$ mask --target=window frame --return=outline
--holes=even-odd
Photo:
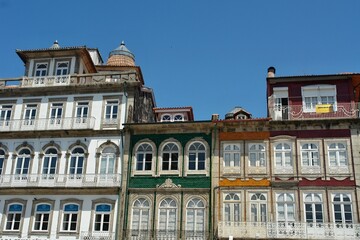
[[[308,193],[303,193],[304,215],[304,220],[306,223],[313,224],[319,224],[324,223],[325,216],[324,207],[324,202],[323,195],[322,193],[314,192],[306,192]],[[311,218],[308,218],[308,213],[311,214]],[[318,212],[321,216],[321,219],[319,218],[318,217]],[[320,201],[316,201],[316,197],[320,199]],[[321,210],[320,212],[318,208],[320,205]],[[307,201],[308,196],[312,199],[308,200]],[[310,207],[308,211],[307,205]]]
[[[160,146],[159,149],[161,149],[160,154],[160,160],[159,169],[161,174],[180,174],[181,170],[182,153],[182,149],[181,144],[180,144],[176,141],[172,139],[173,140],[168,140],[163,142]],[[164,169],[164,163],[165,155],[163,154],[168,154],[168,165],[167,169]],[[172,169],[171,165],[172,163],[176,163],[176,169]],[[165,150],[165,148],[170,145],[172,145],[172,146],[169,151]],[[173,159],[174,155],[177,159],[175,160]]]
[[[337,193],[332,193],[331,196],[332,212],[333,222],[336,224],[350,224],[354,223],[354,210],[352,197],[351,193],[344,192],[341,192]],[[340,212],[335,210],[335,206],[339,204],[340,210]],[[351,219],[350,220],[346,220],[346,214],[350,214]],[[345,210],[345,206],[346,204],[350,208],[350,212]],[[340,196],[340,201],[336,201],[334,200],[336,196]],[[338,219],[336,215],[337,212],[341,213],[340,214],[341,219]],[[345,196],[350,200],[348,201],[344,201],[344,196]]]
[[[82,200],[74,199],[66,199],[60,201],[60,207],[58,225],[58,234],[61,235],[68,235],[79,234],[81,223],[81,217],[83,201]],[[74,230],[64,230],[63,228],[65,212],[65,206],[67,206],[68,205],[74,205],[78,206],[78,209],[76,213],[77,214],[76,221],[76,229]],[[68,224],[71,225],[71,219]],[[73,214],[75,211],[71,213]]]
[[[147,141],[142,141],[137,144],[134,148],[134,158],[133,173],[136,175],[144,175],[153,174],[155,170],[155,163],[156,153],[155,155],[156,150],[155,145],[153,142]],[[149,150],[144,148],[144,152],[139,150],[139,148],[141,148],[145,145],[149,145],[147,146],[151,148],[151,151],[145,151],[145,150]],[[150,169],[146,170],[146,162],[149,162],[148,156],[149,158],[151,157]],[[138,161],[139,155],[142,155],[141,165],[141,169],[138,169],[140,162]],[[150,153],[152,155],[149,157]]]
[[[139,236],[137,237],[148,236],[149,233],[150,235],[150,231],[152,228],[151,222],[152,220],[152,201],[145,196],[138,196],[132,201],[131,210],[131,223],[130,221],[131,236]],[[136,212],[138,212],[138,220],[135,224],[136,218],[135,212]],[[143,223],[146,223],[147,228],[143,228]],[[137,203],[141,204],[137,206],[134,205]],[[147,203],[147,206],[144,206],[144,203]],[[137,224],[138,228],[134,228]],[[142,217],[145,216],[145,218]]]
[[[185,215],[185,235],[188,236],[194,236],[198,237],[200,236],[204,236],[204,235],[206,231],[206,201],[200,197],[198,196],[193,196],[187,201],[185,209],[186,214]],[[193,222],[189,221],[191,214],[193,217]],[[196,204],[192,207],[188,206],[192,203]],[[199,213],[203,214],[202,215],[202,217],[200,214],[200,220],[199,217]],[[198,228],[200,223],[201,226],[199,230]]]
[[[281,193],[276,193],[276,219],[278,223],[283,223],[287,226],[289,223],[293,223],[296,222],[296,203],[295,194],[293,193],[287,192],[283,192]],[[280,215],[281,207],[283,207],[283,216],[281,219]],[[283,196],[283,200],[279,199]],[[292,215],[292,220],[291,217],[291,213]]]
[[[321,148],[320,144],[319,144],[315,142],[302,142],[300,145],[300,149],[301,165],[302,167],[306,167],[311,168],[311,167],[320,168],[321,166],[320,148]],[[307,154],[308,164],[304,164],[304,154]],[[315,153],[317,153],[317,160],[314,156]],[[306,145],[308,145],[307,149],[303,147]],[[314,162],[315,159],[318,163],[319,164],[315,164],[315,160]],[[317,148],[312,148],[312,146],[314,146]]]
[[[6,211],[3,215],[2,213],[2,218],[1,225],[2,223],[1,229],[3,229],[3,233],[10,233],[8,234],[15,233],[19,233],[22,231],[25,213],[26,211],[26,205],[27,201],[26,200],[15,198],[17,199],[13,199],[5,200],[4,210]],[[10,206],[12,206],[13,205],[20,205],[22,206],[22,210],[21,211],[17,211],[17,213],[20,213],[20,218],[19,225],[18,229],[14,229],[13,223],[11,229],[7,229],[8,221],[9,220]],[[14,222],[13,219],[12,222]]]
[[[301,87],[303,110],[305,113],[316,112],[316,105],[327,104],[331,104],[333,108],[333,112],[337,110],[337,90],[336,85],[324,84],[319,84],[317,85],[310,85]],[[333,103],[327,103],[329,102],[323,103],[323,98],[325,97],[327,98],[332,97],[333,99]]]
[[[250,213],[249,219],[253,222],[257,222],[262,223],[267,222],[268,218],[268,193],[264,192],[250,192],[249,195],[249,209],[250,207],[249,215]],[[253,215],[253,206],[255,206],[256,214],[256,216]],[[256,199],[252,199],[255,195]],[[262,195],[265,199],[261,199]]]
[[[253,168],[259,168],[257,167],[266,168],[267,166],[267,158],[266,153],[267,155],[266,148],[266,144],[264,143],[249,143],[248,146],[248,167]],[[255,165],[252,165],[252,160],[253,162],[251,155],[255,155]],[[261,160],[261,155],[263,155],[263,160]],[[255,149],[251,149],[254,145],[255,147]]]
[[[11,121],[13,116],[14,104],[12,103],[7,103],[9,104],[4,103],[2,104],[0,104],[0,127],[3,128],[9,128],[10,126]]]
[[[232,143],[228,142],[230,143],[223,143],[222,148],[222,153],[223,163],[222,165],[225,171],[235,169],[239,170],[236,172],[240,172],[241,170],[242,165],[241,163],[242,155],[242,151],[241,144],[239,143]],[[227,166],[226,162],[227,160],[227,153],[228,155],[229,161],[229,165]],[[238,156],[238,161],[236,158],[236,153]],[[231,149],[226,149],[229,148]],[[237,148],[239,149],[234,149]]]
[[[179,205],[177,199],[171,196],[172,197],[168,196],[160,200],[158,206],[158,210],[157,217],[158,215],[157,222],[157,229],[160,234],[160,235],[165,234],[167,236],[176,236],[179,226],[178,220],[179,214]],[[162,221],[161,217],[162,211],[166,213],[166,218],[164,223],[166,228],[162,229],[161,226],[161,221]],[[169,229],[169,225],[173,222],[171,222],[172,219],[168,219],[172,216],[169,215],[173,212],[175,214],[174,217],[175,217],[174,221],[174,229]],[[167,206],[161,206],[163,202],[167,201]],[[176,206],[168,206],[173,202],[174,202]]]
[[[69,75],[70,69],[70,61],[57,61],[55,65],[55,74],[53,75],[58,76],[64,76]],[[62,64],[66,64],[68,66],[64,67],[60,67],[58,66]],[[58,72],[60,69],[61,73],[59,75]],[[66,70],[65,74],[64,71],[64,70]]]
[[[51,227],[52,217],[54,200],[42,199],[40,200],[36,200],[33,202],[33,206],[31,218],[32,223],[31,224],[31,231],[35,233],[50,233]],[[39,230],[35,229],[35,226],[37,222],[37,216],[38,212],[40,212],[40,214],[48,214],[47,227],[47,229],[45,230]],[[48,211],[38,211],[37,208],[40,205],[46,205],[50,206],[50,209]],[[44,216],[42,215],[41,219],[40,224],[43,223]]]
[[[327,143],[327,148],[328,166],[331,168],[339,168],[337,167],[344,168],[348,168],[349,164],[349,161],[347,144],[348,143],[339,141],[340,142],[331,142]],[[345,155],[345,161],[342,165],[341,163],[341,159],[340,152],[343,152]],[[335,153],[335,164],[332,164],[332,158],[330,153]],[[334,144],[335,144],[335,148],[329,148]],[[339,146],[340,144],[344,146],[345,147],[341,148]]]
[[[208,152],[208,146],[204,141],[200,140],[192,140],[187,143],[186,148],[186,163],[185,161],[187,174],[207,174],[208,170],[209,161]],[[193,161],[195,165],[195,169],[190,169],[190,165]],[[202,160],[203,162],[203,169],[199,169],[199,162],[200,164]],[[192,161],[190,155],[192,155],[195,154],[195,159]],[[194,145],[199,145],[194,149],[189,149]],[[203,160],[199,159],[199,155],[200,157],[202,153],[203,155]],[[203,149],[199,149],[202,145]]]
[[[242,196],[241,192],[224,192],[222,193],[223,197],[222,201],[223,200],[222,204],[223,206],[222,213],[223,213],[222,217],[222,221],[226,224],[230,222],[238,222],[238,223],[242,222]],[[227,213],[227,208],[229,209],[229,213]],[[229,199],[226,198],[229,196]],[[238,211],[238,213],[235,212]],[[229,216],[228,218],[226,217]]]

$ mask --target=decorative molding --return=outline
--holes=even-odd
[[[158,184],[155,186],[158,188],[181,188],[181,185],[179,184],[177,185],[173,183],[172,179],[168,178],[169,179],[166,179],[164,183],[160,185]]]

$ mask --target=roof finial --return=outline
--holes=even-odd
[[[123,41],[122,39],[121,45],[125,45],[124,39]]]
[[[55,40],[53,44],[50,48],[55,49],[61,48],[60,47],[60,45],[59,45],[57,40]]]

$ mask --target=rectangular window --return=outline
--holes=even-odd
[[[89,102],[77,102],[76,111],[76,123],[87,123],[88,119],[89,109]]]
[[[19,231],[20,229],[21,220],[22,220],[23,205],[19,204],[10,204],[8,207],[7,218],[5,228],[5,230],[12,231]]]
[[[33,125],[35,124],[35,120],[37,111],[37,104],[26,104],[24,114],[24,125]]]
[[[12,109],[12,105],[0,105],[0,127],[3,126],[9,126],[11,117]]]
[[[56,66],[56,75],[59,76],[63,75],[67,75],[69,70],[68,71],[69,67],[69,62],[58,62]]]
[[[308,86],[302,87],[303,106],[305,112],[315,112],[316,110],[316,105],[330,104],[332,107],[332,111],[336,111],[336,86],[334,85],[310,85],[312,86]]]
[[[105,112],[105,117],[106,123],[110,124],[112,123],[116,123],[116,121],[118,117],[118,109],[119,101],[117,100],[108,100],[106,101]]]
[[[64,207],[63,211],[62,230],[63,231],[76,231],[77,229],[78,218],[79,210],[79,206],[76,204],[66,204]]]
[[[50,118],[50,124],[52,124],[56,125],[61,124],[61,120],[63,112],[63,103],[51,103]]]

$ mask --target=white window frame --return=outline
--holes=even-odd
[[[178,227],[178,204],[177,202],[174,198],[168,197],[159,202],[158,215],[158,227],[159,235],[174,236],[176,236]],[[161,218],[162,214],[165,215],[165,219]],[[174,226],[171,225],[174,224]]]
[[[117,124],[119,112],[119,100],[117,99],[107,99],[105,103],[104,120],[105,122],[103,123],[108,124]]]
[[[172,120],[172,116],[169,114],[165,114],[161,116],[161,122],[171,122]]]
[[[328,143],[327,147],[328,153],[328,157],[329,161],[328,163],[330,167],[348,167],[348,159],[347,148],[347,144],[343,142],[331,142],[333,143]],[[344,159],[340,159],[343,155]],[[335,156],[332,156],[332,154],[335,154]],[[331,147],[334,146],[336,147]]]
[[[223,144],[223,167],[226,168],[239,168],[240,171],[241,163],[241,145],[237,143],[225,143],[227,144]]]
[[[227,225],[227,223],[236,222],[240,222],[242,221],[241,210],[241,193],[237,192],[224,192],[223,195],[223,220]]]
[[[296,221],[296,217],[295,215],[296,211],[295,206],[295,195],[292,193],[279,193],[277,194],[276,195],[276,211],[277,221],[283,223],[287,225]]]
[[[151,215],[151,206],[150,202],[147,198],[143,197],[137,197],[139,198],[135,199],[132,205],[131,225],[132,235],[132,237],[134,233],[137,236],[141,236],[141,232],[143,232],[147,233],[147,231],[149,231],[151,227],[150,222],[151,218],[150,213]]]
[[[336,85],[332,85],[321,84],[317,85],[314,85],[304,86],[301,88],[302,92],[303,110],[305,112],[316,112],[316,105],[321,104],[331,104],[333,108],[333,111],[336,111],[337,105],[337,98],[336,93],[337,95]],[[334,101],[325,101],[324,103],[325,97],[327,98],[331,97]]]
[[[207,170],[207,149],[205,144],[201,142],[197,141],[193,142],[191,142],[188,147],[188,159],[187,170],[190,172],[197,173],[201,173]],[[194,162],[194,169],[190,169],[190,164]],[[201,162],[203,162],[203,167],[201,166]],[[191,149],[194,147],[196,149]],[[203,158],[203,159],[200,158],[204,157]]]
[[[37,112],[38,104],[34,103],[28,103],[25,105],[23,118],[24,120],[23,125],[35,125],[35,121],[37,117]]]
[[[7,155],[5,150],[1,148],[0,149],[0,176],[4,174],[5,172],[4,173],[5,167],[6,155]]]
[[[21,230],[23,218],[24,210],[25,207],[24,204],[17,202],[12,202],[7,205],[6,220],[4,224],[4,231],[17,232],[18,232]],[[21,210],[13,209],[15,210],[10,210],[11,206],[21,206]]]
[[[310,223],[323,223],[324,221],[324,213],[323,202],[323,198],[321,193],[305,193],[303,194],[304,208],[304,218],[305,222]],[[311,218],[307,218],[308,212],[311,216]],[[321,218],[317,217],[321,215]]]
[[[76,119],[76,123],[80,124],[82,123],[86,123],[88,122],[90,107],[90,102],[88,101],[79,101],[77,102],[76,103],[76,113],[75,111]]]
[[[44,77],[48,75],[48,63],[44,62],[38,62],[40,63],[36,63],[35,71],[34,76],[34,77],[39,78]],[[45,66],[45,68],[44,68],[41,66]]]
[[[267,193],[259,192],[255,193],[250,193],[250,202],[249,200],[250,208],[250,212],[249,210],[251,222],[267,222],[267,214],[268,216],[267,209]]]
[[[12,114],[13,106],[12,104],[4,104],[0,105],[0,127],[8,127],[10,124]]]
[[[32,158],[32,153],[30,149],[28,148],[23,148],[19,150],[19,155],[17,155],[16,162],[16,164],[14,168],[14,174],[16,175],[20,175],[21,177],[19,178],[23,179],[27,179],[27,175],[30,174],[30,170]]]
[[[186,221],[185,226],[186,236],[191,236],[196,237],[203,236],[205,232],[206,226],[205,227],[206,222],[206,218],[205,205],[204,200],[198,197],[192,197],[188,202],[186,206]]]
[[[283,168],[283,167],[287,168],[291,168],[293,167],[292,152],[292,143],[282,142],[280,143],[276,143],[274,147],[274,163],[276,168]]]
[[[173,117],[173,121],[176,122],[183,122],[184,120],[184,115],[182,114],[175,114]]]
[[[43,178],[54,178],[54,176],[57,172],[58,160],[58,150],[54,147],[49,147],[49,148],[45,150],[45,153],[43,158],[42,169],[42,173],[41,173]]]
[[[112,222],[111,219],[111,214],[112,208],[111,204],[105,203],[98,203],[95,205],[94,214],[94,218],[93,231],[96,232],[110,232]],[[103,206],[107,208],[109,209],[99,209],[97,208],[101,206]]]
[[[61,102],[51,102],[50,111],[50,124],[53,125],[60,125],[62,121],[61,121],[62,119],[64,107],[64,104]]]
[[[33,231],[40,232],[47,232],[49,231],[51,226],[50,225],[51,208],[52,208],[51,204],[42,202],[35,205],[34,221],[33,226]],[[41,205],[49,207],[48,210],[39,210],[38,207],[41,206]],[[38,229],[36,229],[37,227],[37,223],[39,224]],[[44,228],[45,225],[46,227],[46,229],[42,229]]]
[[[153,161],[154,153],[154,149],[152,144],[147,142],[143,142],[136,147],[135,156],[135,162],[134,171],[137,172],[141,173],[146,172],[152,172],[153,170],[153,165],[154,159]],[[147,166],[150,165],[150,169],[147,169]],[[141,168],[137,168],[140,167],[141,165]]]
[[[80,218],[80,205],[76,203],[70,202],[64,204],[62,209],[62,213],[61,228],[60,226],[61,232],[77,232],[79,224]],[[77,208],[77,210],[65,210],[66,206],[68,206],[69,205],[76,206]],[[73,229],[72,224],[74,224],[75,222],[75,229]],[[74,219],[75,217],[76,221],[74,221],[73,217]],[[67,222],[67,228],[65,225]],[[67,221],[66,219],[67,217]]]
[[[304,167],[320,167],[320,153],[319,148],[320,150],[319,144],[311,142],[307,142],[309,143],[302,143],[300,147],[301,159],[301,165]],[[305,149],[305,145],[307,145],[307,146]],[[303,161],[308,161],[307,163]]]
[[[266,159],[266,145],[263,143],[250,143],[248,146],[248,166],[251,167],[265,167],[267,166]]]
[[[352,198],[351,194],[347,193],[333,193],[331,197],[332,203],[333,215],[333,219],[334,223],[343,224],[349,224],[353,223],[354,219],[354,215],[352,203]],[[335,201],[335,197],[339,197],[341,201]],[[350,214],[350,220],[347,220],[348,216],[346,215]],[[345,199],[347,199],[350,201],[345,201]],[[339,207],[339,209],[335,208]],[[348,208],[350,208],[350,212],[349,210]],[[338,215],[336,214],[340,214],[340,216]]]
[[[101,153],[99,164],[99,174],[102,175],[110,174],[111,175],[116,173],[116,168],[115,170],[116,163],[115,165],[116,159],[116,150],[114,147],[110,146],[105,146]]]
[[[180,170],[180,157],[181,149],[179,145],[177,143],[173,142],[167,142],[162,146],[161,157],[161,172],[166,173],[178,173]],[[164,169],[164,154],[168,154],[168,167]],[[176,163],[176,169],[172,169],[172,163]],[[172,147],[168,150],[166,150],[164,149],[169,147],[167,146],[171,146]]]
[[[57,76],[61,76],[68,75],[69,73],[69,65],[70,67],[69,61],[61,61],[56,63],[56,68],[55,75]],[[63,65],[64,63],[66,66],[67,67],[61,66],[59,65]]]
[[[79,146],[77,146],[73,148],[71,152],[69,164],[68,169],[68,174],[72,176],[76,176],[78,179],[79,177],[81,178],[85,171],[85,164],[86,158],[85,156],[86,150]],[[73,161],[75,161],[75,166],[74,168],[71,166]],[[81,152],[74,151],[78,149],[80,149],[83,151]],[[81,168],[81,172],[77,171]],[[81,159],[82,157],[82,161]]]

